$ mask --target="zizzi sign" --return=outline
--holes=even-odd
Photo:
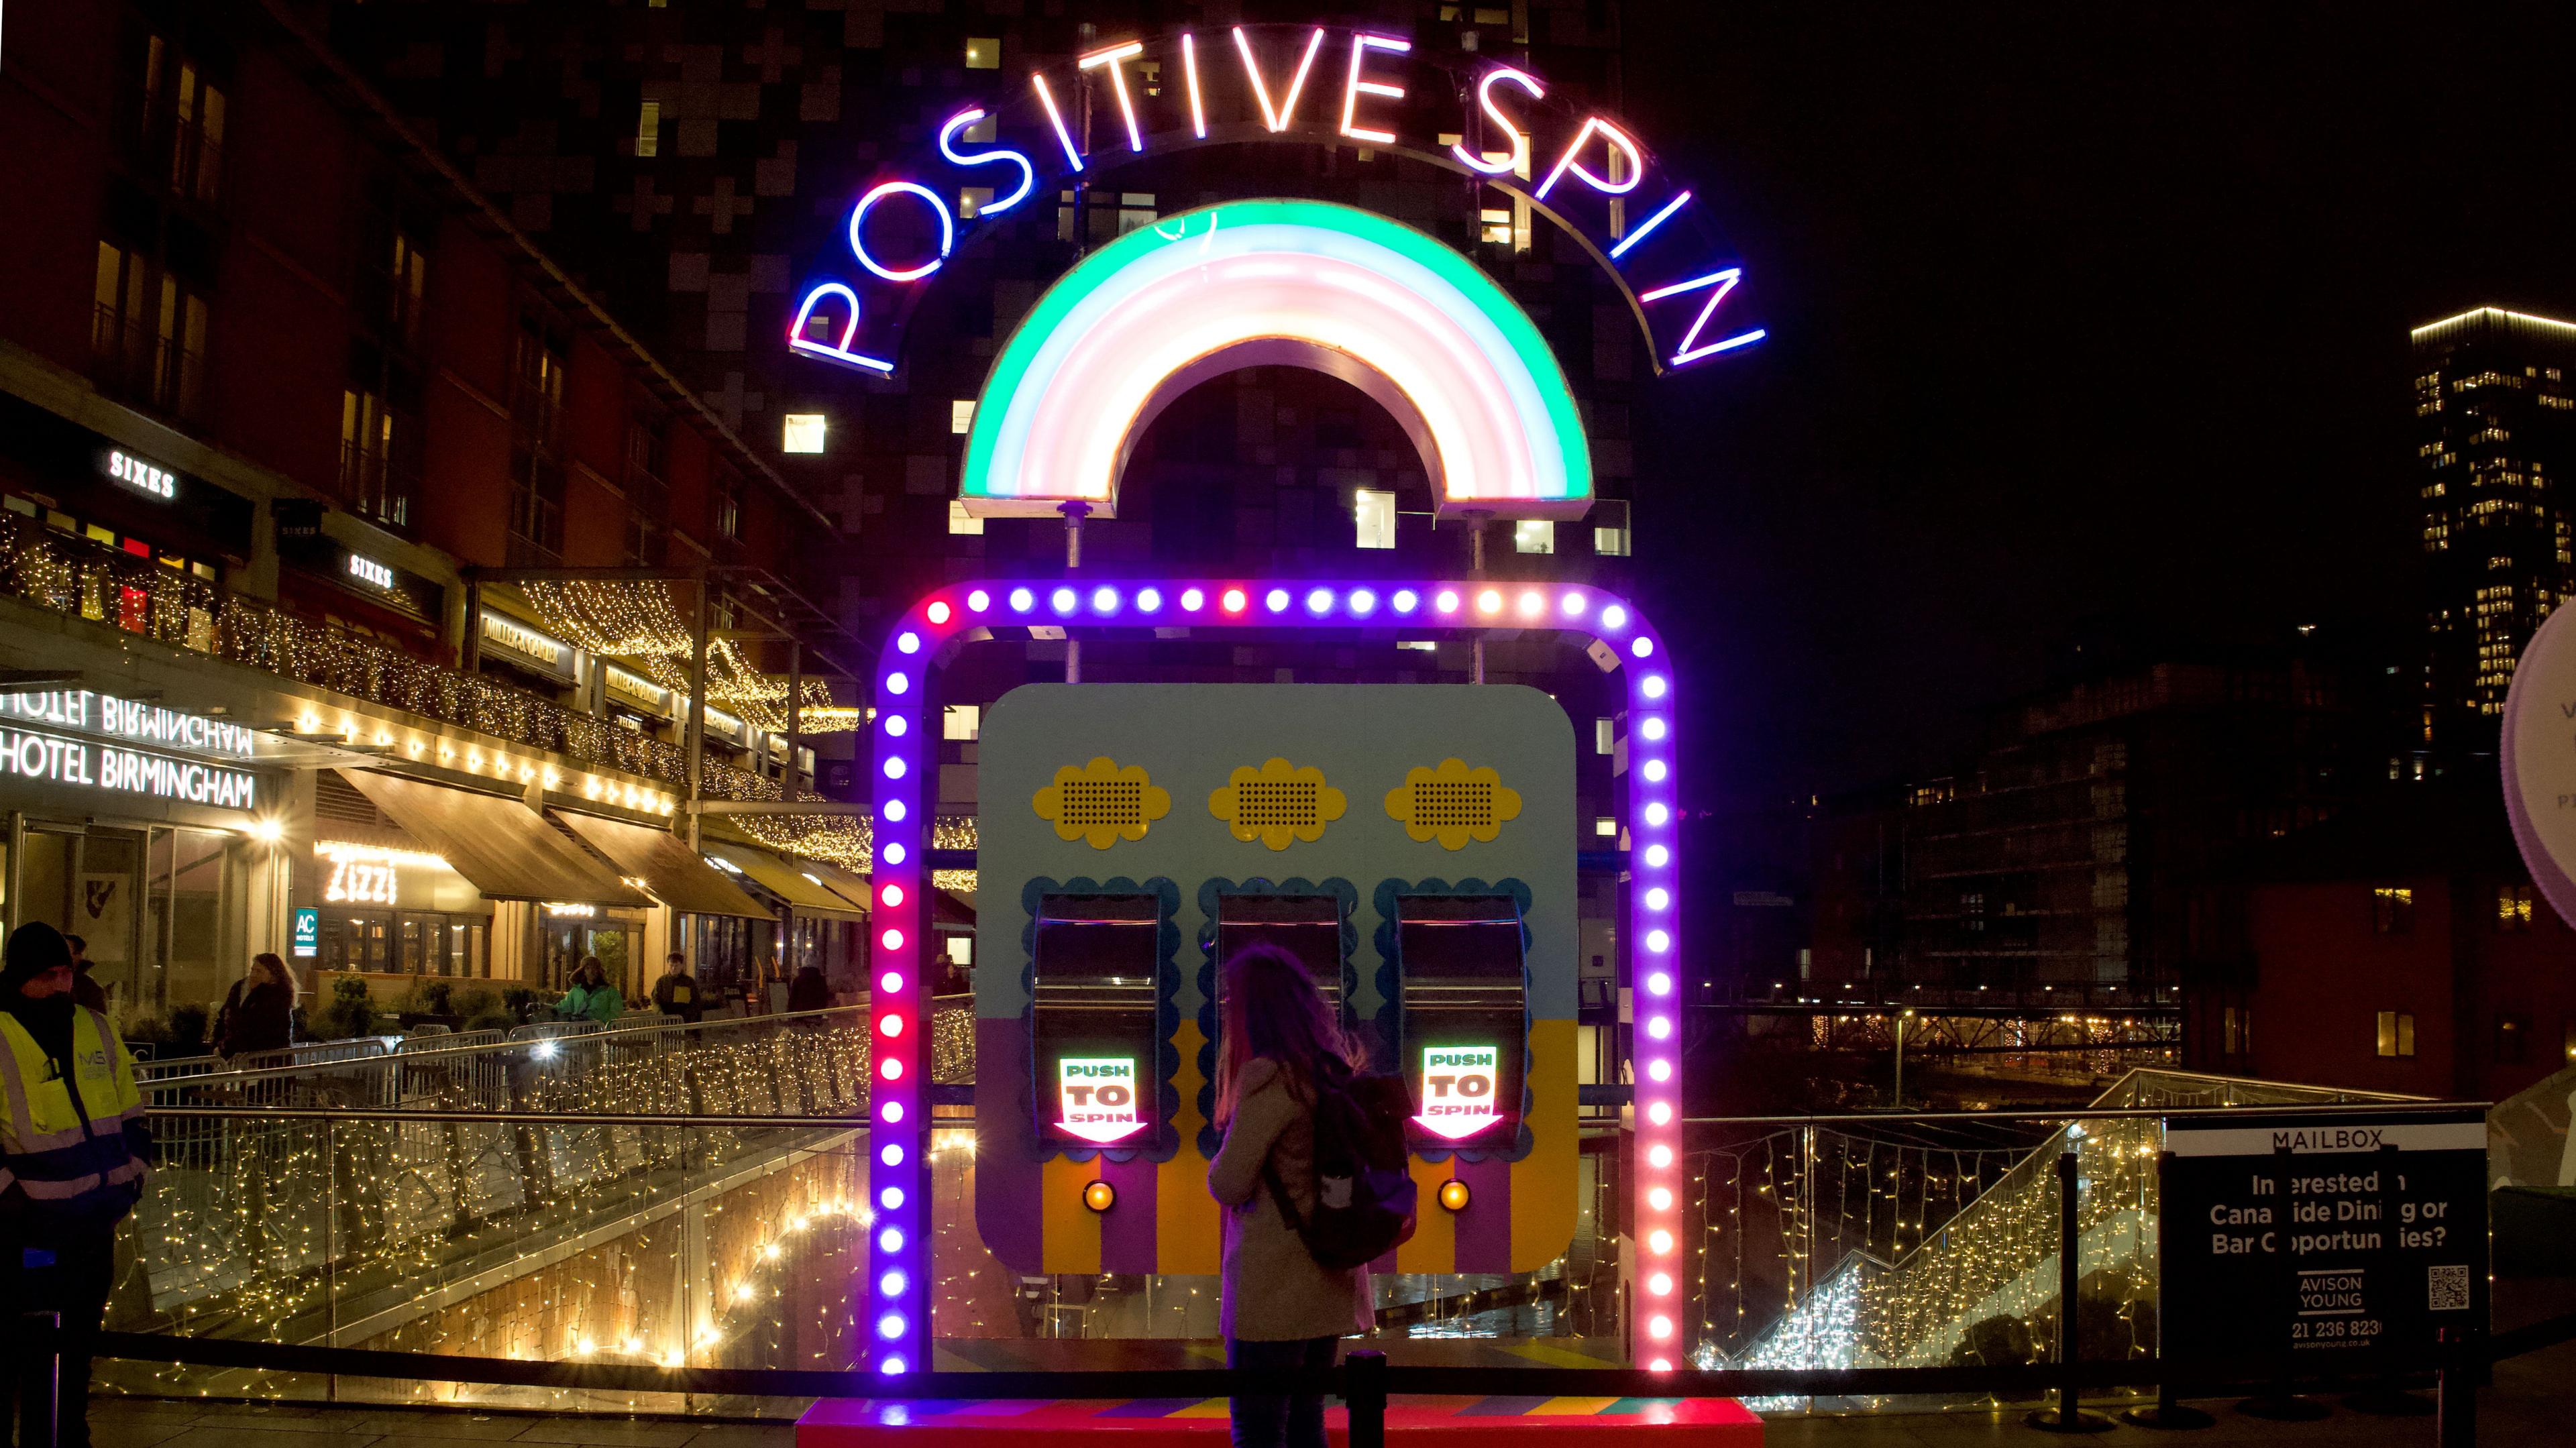
[[[176,494],[176,475],[170,471],[132,456],[120,450],[112,450],[107,454],[106,471],[110,478],[144,494],[163,500],[173,499]]]
[[[1489,1129],[1502,1118],[1498,1103],[1499,1049],[1493,1045],[1425,1046],[1422,1055],[1417,1123],[1445,1139],[1458,1140]]]
[[[0,726],[0,775],[239,810],[252,809],[256,799],[256,777],[251,773],[35,731]]]
[[[1620,120],[1568,102],[1537,74],[1468,54],[1424,56],[1406,36],[1328,26],[1254,25],[1103,42],[1070,62],[1029,73],[1025,92],[957,110],[938,125],[934,144],[897,163],[858,196],[843,225],[853,273],[809,286],[788,330],[787,345],[800,354],[881,375],[893,372],[902,328],[923,283],[984,225],[1126,161],[1207,144],[1290,141],[1388,151],[1479,179],[1524,203],[1573,237],[1610,276],[1635,310],[1659,369],[1689,366],[1761,340],[1764,329],[1744,324],[1726,304],[1744,276],[1695,193],[1666,176],[1644,143]]]
[[[1116,1141],[1142,1130],[1147,1125],[1138,1099],[1139,1087],[1135,1058],[1064,1057],[1059,1060],[1059,1113],[1056,1125],[1069,1134],[1101,1145]]]

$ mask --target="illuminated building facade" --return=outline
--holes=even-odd
[[[2416,451],[2425,566],[2427,647],[2419,723],[2421,742],[2482,750],[2492,748],[2517,658],[2539,624],[2576,589],[2576,389],[2567,376],[2576,366],[2576,324],[2484,306],[2419,327],[2411,332]]]

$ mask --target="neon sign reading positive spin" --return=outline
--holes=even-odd
[[[1540,76],[1466,55],[1429,57],[1404,37],[1327,26],[1251,26],[1112,42],[1028,77],[1025,94],[957,110],[936,129],[934,141],[865,186],[845,218],[846,245],[857,270],[808,285],[787,332],[791,351],[880,375],[894,371],[900,330],[919,290],[988,219],[1010,214],[1040,188],[1082,184],[1090,171],[1166,149],[1212,143],[1287,140],[1388,149],[1472,176],[1515,196],[1578,239],[1634,306],[1659,368],[1685,367],[1762,340],[1764,329],[1720,321],[1739,316],[1742,273],[1691,190],[1667,177],[1632,130],[1554,95]],[[1632,261],[1647,271],[1635,284],[1625,274]],[[1144,82],[1155,70],[1181,84]]]

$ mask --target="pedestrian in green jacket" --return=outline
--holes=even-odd
[[[613,1023],[624,1010],[623,997],[616,987],[608,982],[602,962],[595,956],[585,956],[575,971],[571,986],[556,1008],[557,1017],[564,1020],[592,1019],[605,1024]]]

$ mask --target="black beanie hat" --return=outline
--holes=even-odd
[[[49,924],[37,921],[24,923],[8,936],[5,947],[5,967],[0,967],[0,992],[15,996],[27,982],[53,968],[71,966],[70,950],[61,933]]]

